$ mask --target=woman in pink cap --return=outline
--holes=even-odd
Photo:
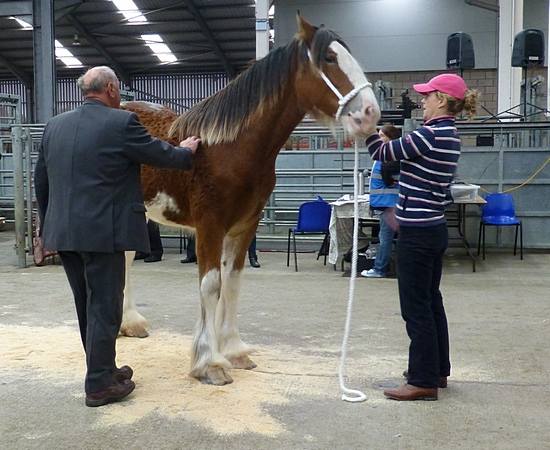
[[[456,74],[443,74],[432,78],[428,83],[414,85],[414,89],[422,95],[424,125],[408,135],[385,143],[376,133],[373,123],[373,134],[367,138],[366,145],[373,160],[388,161],[401,160],[399,198],[396,207],[396,217],[399,224],[399,235],[397,247],[398,281],[401,311],[410,340],[408,369],[404,374],[408,383],[396,389],[388,389],[383,392],[387,397],[398,400],[437,400],[438,387],[446,387],[450,369],[447,321],[439,288],[442,270],[442,259],[447,246],[448,238],[444,209],[450,202],[449,185],[453,178],[460,154],[460,141],[455,124],[455,116],[464,111],[471,117],[475,112],[478,92],[468,89],[463,79]]]

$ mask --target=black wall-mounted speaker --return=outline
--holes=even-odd
[[[534,65],[544,65],[544,54],[545,50],[544,45],[544,35],[543,31],[536,29],[526,29],[516,35],[514,40],[512,56],[512,67],[526,67]]]
[[[448,36],[447,45],[446,64],[447,68],[471,69],[475,67],[475,58],[472,39],[471,36],[466,33],[458,32]]]

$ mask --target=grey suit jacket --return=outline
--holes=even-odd
[[[136,115],[127,111],[110,108],[97,101],[87,100],[81,107],[54,117],[47,123],[43,137],[38,161],[35,170],[35,187],[45,249],[63,251],[112,252],[130,250],[150,252],[145,219],[145,210],[140,182],[140,163],[169,168],[188,169],[192,167],[192,153],[190,149],[175,147],[163,141],[151,137],[139,122]]]

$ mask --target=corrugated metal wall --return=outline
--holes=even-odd
[[[126,85],[121,87],[135,93],[135,100],[143,100],[163,104],[181,113],[196,103],[223,88],[229,81],[225,73],[218,73],[141,75],[133,78],[133,89],[129,89]],[[76,78],[58,78],[57,83],[57,113],[73,109],[82,103],[82,97],[76,83]],[[26,88],[19,80],[0,80],[0,93],[17,95],[22,99],[23,123],[28,122],[26,113],[28,100]]]
[[[225,73],[206,73],[204,74],[182,75],[148,75],[134,78],[134,87],[132,90],[135,94],[135,100],[144,100],[164,104],[178,112],[182,112],[188,109],[199,101],[211,95],[221,89],[228,83],[228,79]]]
[[[22,99],[26,100],[26,92],[24,84],[17,80],[0,80],[0,93],[7,94],[17,95]]]

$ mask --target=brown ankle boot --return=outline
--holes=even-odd
[[[133,372],[132,368],[126,365],[123,366],[119,368],[114,368],[113,376],[116,381],[120,383],[124,381],[125,380],[129,380],[133,377]]]
[[[135,386],[134,382],[130,380],[125,380],[121,383],[116,382],[104,389],[96,392],[86,394],[85,404],[89,407],[96,407],[119,401],[126,397],[134,390]]]
[[[427,400],[430,401],[437,400],[438,396],[438,388],[426,388],[414,386],[409,384],[406,384],[398,388],[392,389],[388,389],[384,390],[384,395],[389,398],[400,401]]]

